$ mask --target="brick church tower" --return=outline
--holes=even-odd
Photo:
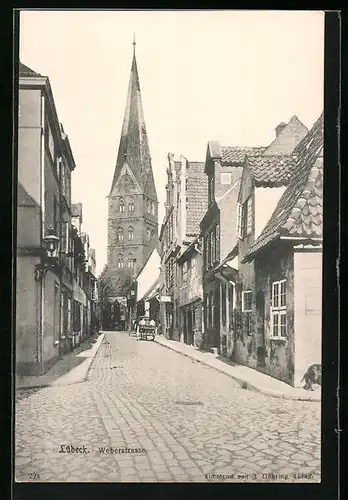
[[[108,200],[108,234],[107,265],[114,271],[127,267],[135,277],[146,262],[153,248],[157,245],[158,237],[158,201],[152,169],[150,152],[142,106],[140,87],[135,52],[135,41],[133,41],[133,57],[124,118],[116,165]]]

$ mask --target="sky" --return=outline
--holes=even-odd
[[[275,138],[275,126],[282,121],[288,122],[294,114],[310,129],[323,109],[324,46],[324,13],[320,11],[103,11],[82,11],[33,10],[20,12],[20,61],[35,71],[49,77],[59,120],[68,134],[76,165],[72,180],[72,201],[83,203],[83,231],[89,234],[92,247],[96,249],[98,275],[106,263],[107,229],[107,201],[117,157],[132,59],[134,32],[136,39],[136,53],[145,119],[159,204],[159,227],[163,221],[164,210],[167,158],[168,153],[182,154],[190,161],[205,161],[208,140],[217,140],[224,146],[267,146]]]

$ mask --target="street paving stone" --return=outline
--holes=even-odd
[[[243,389],[239,384],[224,375],[152,342],[140,342],[122,332],[108,332],[105,336],[85,382],[67,386],[46,387],[39,390],[17,391],[16,402],[15,443],[16,447],[15,474],[16,481],[43,482],[320,482],[320,402],[284,400]],[[100,452],[101,447],[145,449],[143,454]],[[294,474],[307,474],[307,478],[293,478]]]

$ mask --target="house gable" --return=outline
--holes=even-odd
[[[308,130],[306,126],[300,121],[295,114],[285,126],[285,124],[272,143],[267,147],[263,153],[264,156],[271,155],[284,155],[291,154],[294,149],[307,134]]]

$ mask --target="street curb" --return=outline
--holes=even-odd
[[[84,377],[81,381],[82,382],[87,380],[91,367],[99,350],[103,340],[105,336],[105,333],[103,333],[99,335],[96,343],[97,347],[96,346],[95,351],[93,354],[90,359],[91,360],[88,366]],[[100,338],[100,342],[99,340]]]
[[[251,383],[246,381],[240,377],[231,374],[218,367],[212,365],[202,360],[197,359],[190,355],[177,349],[173,346],[165,344],[159,341],[155,337],[155,342],[162,346],[174,351],[196,362],[200,363],[213,369],[233,379],[238,382],[243,389],[244,389],[282,399],[303,401],[314,402],[321,402],[321,397],[316,395],[312,397],[297,395],[286,394],[281,392],[274,391],[269,389],[265,389],[258,387]]]
[[[68,383],[64,383],[60,384],[59,383],[55,383],[59,378],[50,383],[39,383],[32,385],[16,387],[15,390],[17,391],[35,389],[39,389],[51,387],[60,387],[73,385],[84,382],[87,378],[92,364],[100,347],[100,346],[105,335],[105,332],[98,337],[96,342],[92,349],[96,349],[95,350],[90,358],[86,358],[86,369],[84,375]]]

